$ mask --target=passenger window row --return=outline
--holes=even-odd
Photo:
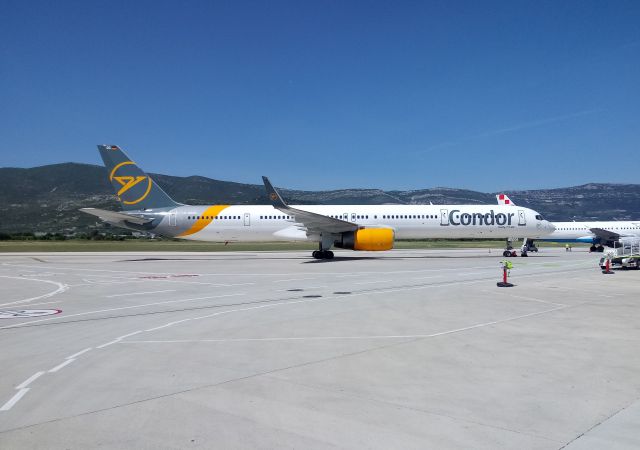
[[[383,215],[383,219],[436,219],[439,217],[436,215]]]
[[[241,219],[241,216],[188,216],[187,219],[190,220],[202,220],[200,219],[209,220],[237,220]]]

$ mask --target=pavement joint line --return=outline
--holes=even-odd
[[[50,373],[55,373],[57,372],[66,366],[70,364],[76,360],[74,359],[66,359],[66,360],[56,366],[48,371]]]
[[[460,417],[401,404],[390,401],[359,395],[342,390],[338,390],[323,386],[298,382],[292,380],[287,378],[283,378],[275,375],[265,375],[266,378],[297,386],[301,386],[306,388],[324,392],[328,392],[349,398],[367,401],[367,402],[393,406],[393,407],[435,416],[448,418],[454,420],[474,424],[483,427],[506,431],[518,434],[537,438],[560,444],[561,442],[543,435],[521,431],[497,425],[490,424],[462,417]]]
[[[52,297],[69,289],[69,287],[65,284],[50,280],[22,277],[16,277],[12,276],[0,275],[0,278],[16,279],[21,280],[35,281],[57,285],[58,287],[57,289],[46,294],[26,299],[11,302],[0,304],[0,307],[21,304]]]
[[[39,371],[17,386],[16,387],[17,391],[25,388],[34,381],[45,373],[44,371]]]
[[[45,305],[61,303],[65,300],[57,300],[56,301],[37,303],[31,303],[28,305],[29,307]]]
[[[92,348],[91,346],[72,355],[65,358],[66,359],[74,359],[80,356],[81,355],[86,353],[93,349]]]
[[[456,270],[484,269],[488,266],[473,266],[471,267],[463,267],[432,269],[406,270],[377,272],[373,271],[366,271],[356,272],[352,274],[345,274],[342,272],[299,272],[300,275],[312,275],[316,276],[321,275],[325,276],[352,277],[366,275],[397,274],[406,273],[419,273],[436,272]],[[53,269],[63,270],[67,273],[74,270],[79,271],[107,272],[112,273],[125,273],[129,274],[134,273],[148,275],[171,275],[174,273],[164,272],[149,272],[124,270],[95,269],[60,267],[49,267]],[[281,276],[286,274],[280,273],[195,273],[199,276],[220,276],[224,277],[231,276]],[[41,268],[39,265],[31,265],[7,263],[2,264],[10,267],[18,267]],[[536,263],[531,262],[525,263],[530,266],[543,265],[548,264],[548,261]],[[572,265],[592,265],[592,261],[584,261]],[[464,255],[458,259],[465,260]],[[72,271],[71,275],[76,275]]]
[[[0,329],[9,329],[23,327],[31,324],[78,316],[135,308],[158,305],[158,304],[177,303],[214,298],[229,297],[245,295],[247,293],[239,293],[235,294],[229,294],[217,296],[195,298],[158,302],[149,304],[137,305],[86,312],[69,315],[52,317],[45,319],[40,319],[2,327]],[[484,278],[435,284],[424,284],[380,290],[367,290],[350,294],[352,297],[361,295],[389,293],[442,287],[446,287],[454,285],[473,284],[487,281],[490,277]],[[539,276],[543,274],[550,274],[550,275],[563,273],[569,271],[574,271],[578,269],[573,269],[562,272],[556,271],[519,275],[520,278]],[[325,297],[320,300],[335,299],[344,297]]]
[[[314,277],[312,278],[298,278],[292,279],[274,280],[271,282],[275,283],[286,282],[295,281],[299,281],[310,280],[317,279]]]
[[[218,298],[232,297],[246,295],[246,293],[238,293],[234,294],[225,294],[221,295],[192,298],[172,300],[146,304],[136,305],[92,311],[89,311],[67,315],[53,317],[45,319],[40,319],[2,327],[0,329],[5,329],[18,328],[30,324],[37,323],[65,318],[81,316],[92,314],[115,311],[159,305],[163,304],[178,303],[192,301],[204,300]]]
[[[141,292],[125,293],[119,294],[115,294],[104,296],[108,298],[118,297],[131,296],[140,295],[153,294],[170,292],[174,292],[177,290],[174,289],[170,290],[151,291]]]
[[[19,390],[16,394],[1,407],[0,406],[0,411],[8,411],[30,390],[30,388],[24,388]]]
[[[635,398],[632,402],[625,406],[610,414],[606,417],[604,419],[600,420],[596,423],[560,447],[558,450],[562,450],[574,442],[578,440],[588,433],[593,430],[620,413],[636,403],[640,398]]]

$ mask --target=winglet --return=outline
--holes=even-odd
[[[277,190],[273,186],[267,176],[262,176],[263,182],[264,183],[268,198],[273,206],[278,209],[281,208],[288,208],[287,204],[284,201]]]

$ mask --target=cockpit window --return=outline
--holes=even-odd
[[[540,215],[539,214],[535,216],[536,220],[544,220],[544,218]]]

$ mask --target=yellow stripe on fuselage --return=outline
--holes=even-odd
[[[176,236],[177,237],[182,237],[190,235],[199,232],[212,222],[212,221],[218,214],[230,205],[214,205],[207,208],[199,217],[191,227],[187,230]]]

